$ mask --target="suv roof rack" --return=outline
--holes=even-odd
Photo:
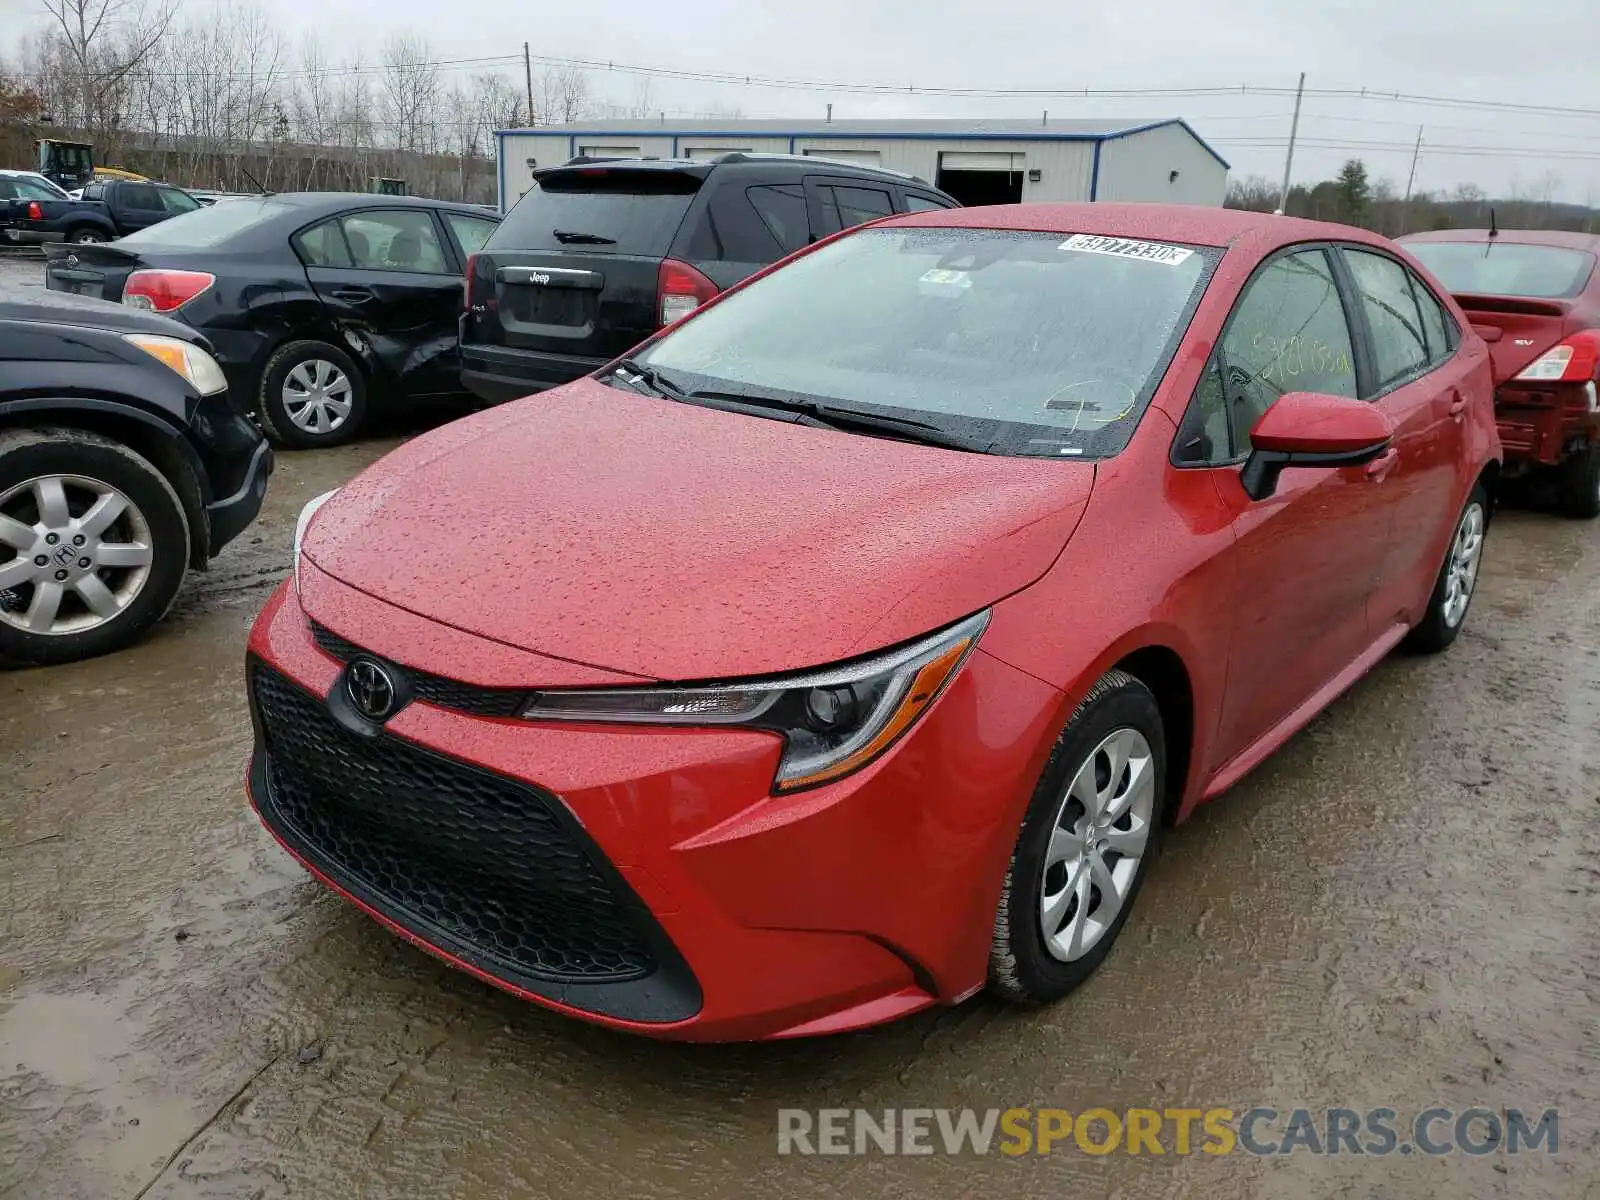
[[[835,166],[845,166],[892,176],[920,183],[927,182],[911,173],[846,159],[835,159],[820,155],[808,155],[773,152],[730,151],[707,160],[716,163],[783,161],[811,163],[823,163]]]

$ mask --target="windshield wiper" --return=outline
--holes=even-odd
[[[551,231],[555,238],[564,244],[577,244],[612,245],[616,244],[616,240],[596,233],[555,229]]]
[[[622,376],[631,384],[641,383],[652,392],[677,400],[686,400],[690,398],[686,389],[665,377],[656,369],[643,364],[632,358],[625,358],[616,363],[611,373],[615,376]]]
[[[808,401],[790,400],[727,391],[698,390],[687,393],[684,399],[726,402],[753,409],[791,413],[805,423],[843,430],[882,433],[921,443],[971,452],[986,453],[992,451],[994,444],[960,436],[929,422]]]

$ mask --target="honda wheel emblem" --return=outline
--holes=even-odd
[[[357,710],[368,719],[377,722],[386,719],[395,710],[396,692],[395,683],[389,672],[380,664],[369,659],[359,659],[350,664],[346,679],[346,690]]]

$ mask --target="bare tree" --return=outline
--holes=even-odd
[[[431,153],[439,149],[436,128],[441,91],[439,72],[427,39],[413,33],[397,33],[388,38],[383,46],[380,89],[385,126],[389,142],[402,152]]]
[[[570,65],[545,67],[536,78],[536,124],[559,124],[582,120],[596,115],[598,108],[591,94],[589,77],[583,69]]]
[[[168,32],[177,8],[177,0],[37,0],[49,20],[57,65],[71,77],[58,99],[64,111],[54,114],[56,120],[79,125],[96,134],[115,127],[128,77],[149,59]]]

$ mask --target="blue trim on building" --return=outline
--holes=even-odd
[[[1094,145],[1089,201],[1094,202],[1097,198],[1098,179],[1100,168],[1102,147],[1105,139],[1098,139]]]
[[[672,147],[671,154],[675,160],[679,155],[679,147],[680,135],[674,134],[672,137]]]
[[[797,137],[792,135],[788,138],[788,153],[792,155],[795,153],[796,149]]]

